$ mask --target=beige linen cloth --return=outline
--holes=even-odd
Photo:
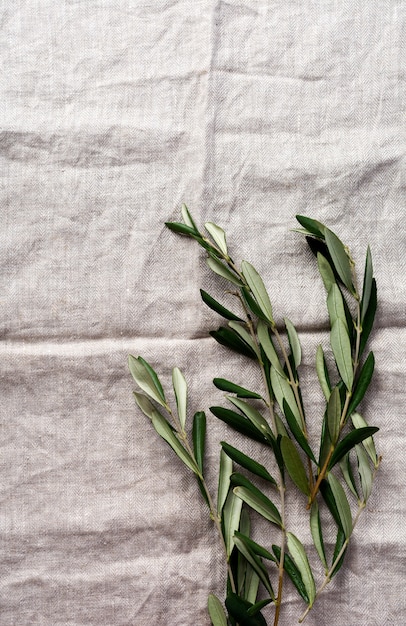
[[[361,409],[368,422],[382,429],[375,440],[384,459],[366,514],[359,521],[345,567],[327,589],[308,618],[308,626],[401,626],[406,623],[405,338],[405,54],[406,4],[401,0],[239,0],[32,0],[5,0],[0,9],[2,73],[0,133],[2,377],[1,428],[1,575],[0,622],[2,626],[209,626],[205,600],[211,590],[223,598],[225,573],[220,546],[193,479],[135,407],[126,354],[143,355],[155,367],[168,391],[172,366],[181,367],[189,382],[191,411],[204,408],[208,414],[207,460],[209,481],[214,491],[220,439],[236,442],[265,463],[263,451],[237,438],[208,412],[208,406],[226,403],[210,379],[221,375],[241,384],[258,385],[255,371],[243,359],[218,346],[207,334],[222,321],[200,301],[200,286],[219,298],[224,286],[211,275],[196,245],[169,232],[163,222],[179,218],[181,203],[186,201],[199,224],[212,220],[225,227],[233,257],[251,261],[265,278],[278,322],[287,315],[299,328],[305,358],[302,373],[310,429],[317,437],[321,416],[321,397],[313,368],[317,343],[329,344],[324,292],[313,258],[301,236],[292,232],[298,212],[326,222],[350,246],[362,272],[367,243],[371,245],[379,294],[377,325],[371,341],[377,364],[372,388]],[[305,607],[288,582],[280,626],[292,626]],[[288,521],[308,547],[312,563],[318,563],[306,526],[292,497]],[[269,545],[279,537],[267,526],[261,540]]]

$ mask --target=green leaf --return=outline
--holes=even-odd
[[[351,346],[346,327],[341,319],[337,319],[333,324],[330,335],[330,339],[333,352],[339,373],[348,391],[351,391],[353,383],[353,371],[351,350]]]
[[[250,488],[243,486],[238,486],[233,489],[234,494],[266,519],[280,527],[282,527],[282,521],[279,512],[273,503],[259,490],[252,485]]]
[[[209,267],[213,272],[229,281],[230,282],[242,288],[243,284],[239,279],[229,268],[213,256],[211,254],[207,259],[207,263]]]
[[[261,613],[256,613],[255,615],[251,615],[249,611],[253,606],[252,604],[232,592],[230,592],[227,597],[225,603],[230,616],[235,619],[240,626],[267,626],[264,618]]]
[[[281,364],[270,337],[267,324],[263,321],[259,320],[257,327],[257,333],[259,341],[267,357],[272,365],[281,377],[286,378],[286,377]]]
[[[252,553],[271,561],[276,562],[275,557],[265,548],[256,542],[252,540],[249,536],[243,534],[242,532],[236,531],[234,537],[238,537],[245,543]]]
[[[371,252],[369,246],[368,246],[367,250],[365,268],[364,272],[363,287],[361,306],[361,323],[364,319],[369,305],[371,295],[373,280],[373,269]]]
[[[322,278],[327,293],[329,292],[332,285],[336,284],[335,279],[334,273],[329,263],[325,257],[319,252],[317,254],[317,259],[319,272]]]
[[[353,448],[356,444],[360,443],[365,439],[371,436],[377,432],[380,429],[376,427],[367,426],[369,427],[358,428],[354,430],[349,433],[340,441],[335,450],[333,454],[329,463],[329,470],[344,457],[343,456]]]
[[[195,229],[196,234],[200,236],[200,234],[196,225],[186,205],[182,203],[181,210],[182,217],[183,219],[185,224],[191,228]]]
[[[223,441],[222,440],[221,445],[223,449],[230,458],[241,466],[250,471],[256,475],[276,485],[276,481],[274,479],[269,473],[264,466],[240,451],[236,448]]]
[[[217,512],[221,515],[222,510],[226,501],[230,488],[230,477],[233,471],[232,459],[221,449],[220,455],[219,474],[218,485],[217,508]]]
[[[319,345],[316,352],[316,370],[320,385],[324,395],[327,401],[328,401],[331,391],[331,386],[327,366],[322,346]]]
[[[318,221],[308,217],[301,215],[296,215],[296,218],[301,225],[310,233],[315,236],[323,239],[326,227]]]
[[[256,355],[259,360],[260,358],[260,354],[258,346],[256,345],[248,331],[238,322],[234,321],[230,321],[228,325],[231,329],[237,333],[240,337],[249,347]]]
[[[316,499],[311,506],[310,519],[310,525],[313,542],[315,546],[320,559],[325,568],[326,571],[328,571],[328,567],[325,552],[324,543],[321,524],[318,504]]]
[[[284,553],[284,569],[286,573],[289,577],[302,599],[308,604],[309,600],[306,588],[303,581],[301,574],[298,568],[288,553]],[[281,548],[273,543],[272,548],[276,557],[279,563],[281,556]]]
[[[133,392],[136,402],[138,406],[144,414],[152,420],[153,416],[157,415],[161,415],[159,412],[149,399],[148,397],[143,394],[137,392]]]
[[[208,610],[211,621],[213,626],[228,626],[226,615],[222,605],[219,599],[213,594],[209,594],[208,599]]]
[[[213,240],[224,255],[224,256],[228,257],[228,253],[226,241],[226,236],[224,230],[213,222],[206,222],[205,227],[211,236]]]
[[[219,389],[231,393],[235,393],[239,397],[243,398],[262,399],[261,395],[255,392],[248,390],[225,379],[219,378],[213,378],[213,384]]]
[[[256,353],[252,351],[250,347],[244,342],[236,332],[230,329],[224,327],[220,327],[217,331],[210,331],[210,335],[219,343],[224,346],[236,352],[245,356],[253,359],[257,359]]]
[[[335,282],[331,287],[327,299],[327,306],[329,314],[331,327],[332,327],[337,319],[341,319],[346,328],[348,334],[348,329],[344,307],[344,303],[342,295],[340,289]]]
[[[185,427],[187,411],[187,384],[185,379],[182,373],[176,366],[172,371],[172,378],[176,401],[179,419],[182,429],[186,428]]]
[[[210,308],[228,320],[243,321],[242,319],[227,309],[219,303],[211,296],[208,293],[201,289],[200,292],[203,302]]]
[[[330,439],[333,445],[335,445],[339,436],[340,432],[341,410],[341,402],[339,390],[337,387],[334,387],[330,395],[327,406],[327,421],[329,432]]]
[[[294,415],[285,399],[283,402],[283,411],[292,434],[299,445],[306,454],[313,462],[317,464],[317,462],[312,451],[304,434],[297,422],[297,421]]]
[[[241,290],[241,295],[248,309],[256,316],[264,321],[268,323],[268,321],[266,317],[262,311],[247,287],[243,287]]]
[[[252,439],[264,443],[268,443],[262,432],[257,429],[248,419],[233,411],[224,407],[215,406],[210,408],[210,411],[218,418],[230,426],[235,430]]]
[[[373,472],[371,468],[368,456],[365,450],[362,446],[358,445],[355,448],[357,457],[358,465],[358,469],[363,495],[363,501],[366,502],[371,494],[373,481]]]
[[[362,400],[371,381],[374,370],[375,362],[374,356],[373,352],[370,352],[367,357],[361,371],[353,392],[348,410],[346,415],[351,415],[355,410]]]
[[[343,531],[339,526],[337,533],[336,541],[333,558],[332,565],[333,565],[337,558],[341,550],[346,542],[346,538]],[[343,563],[346,551],[345,549],[340,559],[331,574],[331,578],[336,575]]]
[[[243,274],[262,312],[271,325],[274,325],[274,321],[272,312],[272,308],[270,300],[264,284],[259,274],[253,266],[246,261],[243,261],[241,265]]]
[[[294,484],[306,495],[310,495],[310,489],[306,472],[301,459],[292,441],[287,437],[282,437],[281,442],[281,451],[286,468]]]
[[[321,435],[320,441],[319,456],[319,461],[318,463],[319,467],[323,467],[325,463],[327,458],[330,454],[333,448],[330,438],[327,420],[327,410],[326,410],[323,417]]]
[[[285,317],[284,320],[288,335],[289,342],[295,365],[296,369],[298,368],[301,362],[301,347],[299,338],[296,330],[294,326],[290,320]]]
[[[337,508],[342,528],[347,539],[349,538],[352,532],[352,518],[350,506],[343,488],[340,483],[334,475],[331,472],[328,476],[328,480]]]
[[[166,401],[162,386],[155,372],[149,364],[141,357],[136,358],[130,354],[129,356],[128,362],[130,371],[135,381],[141,389],[147,393],[152,399],[162,406],[166,407]]]
[[[333,493],[328,480],[323,479],[320,484],[320,491],[325,502],[337,525],[337,526],[341,528],[341,520]]]
[[[286,401],[300,428],[302,427],[300,414],[292,388],[287,379],[280,376],[276,371],[274,367],[271,368],[271,382],[273,391],[278,404],[283,412],[284,401]]]
[[[378,458],[374,442],[373,437],[368,437],[362,441],[363,445],[365,449],[372,461],[375,467],[379,466],[378,465]],[[354,427],[358,429],[368,426],[364,418],[358,413],[353,413],[351,417]]]
[[[235,533],[233,539],[235,545],[251,566],[256,573],[273,600],[275,598],[272,586],[269,577],[268,573],[259,556],[256,555],[250,548],[249,544],[246,543],[242,537]]]
[[[187,235],[191,236],[196,237],[196,230],[188,224],[184,224],[175,222],[165,222],[165,224],[170,230],[179,234]]]
[[[298,538],[292,532],[287,532],[286,535],[288,550],[301,575],[307,593],[309,606],[312,606],[314,602],[316,594],[316,590],[312,572],[304,547]]]
[[[192,437],[193,441],[194,453],[196,461],[201,473],[203,474],[204,456],[205,447],[206,425],[206,417],[204,412],[200,411],[195,413],[193,420]]]
[[[349,258],[342,242],[330,229],[326,228],[324,232],[325,236],[325,240],[335,268],[343,283],[353,295],[355,291],[353,284],[352,272]]]
[[[377,305],[377,293],[376,282],[374,278],[372,281],[370,298],[368,307],[362,322],[362,332],[360,342],[360,357],[364,350],[373,326]]]
[[[228,400],[235,406],[245,414],[245,415],[258,430],[263,433],[264,436],[268,438],[273,437],[272,431],[268,423],[261,413],[248,403],[240,399],[234,397],[228,396]]]
[[[163,416],[159,414],[152,416],[152,424],[159,435],[167,442],[177,455],[183,462],[187,466],[197,475],[200,477],[201,475],[199,468],[193,459],[185,449],[177,438],[174,432],[169,424]]]
[[[224,531],[224,537],[227,555],[229,558],[234,547],[233,537],[235,532],[239,527],[240,519],[242,508],[242,500],[235,495],[234,495],[233,491],[229,491],[223,510],[223,515],[222,515]]]
[[[342,459],[339,464],[345,481],[348,487],[355,497],[358,499],[358,494],[356,485],[351,465],[350,460],[349,453],[347,453]]]

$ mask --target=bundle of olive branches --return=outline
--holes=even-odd
[[[282,603],[285,574],[307,606],[298,620],[303,621],[322,591],[341,567],[355,526],[366,505],[379,464],[373,438],[378,428],[368,425],[357,409],[370,383],[374,368],[374,355],[370,351],[365,358],[365,349],[373,324],[377,302],[377,293],[370,250],[367,249],[362,291],[358,287],[354,262],[349,251],[332,231],[318,221],[302,216],[297,217],[311,249],[317,258],[318,268],[327,293],[327,309],[331,327],[330,344],[335,366],[328,368],[322,345],[318,346],[315,357],[317,375],[325,400],[325,411],[321,417],[320,442],[309,440],[298,372],[301,362],[301,344],[293,323],[285,317],[283,330],[275,322],[271,302],[263,281],[253,265],[243,260],[239,268],[229,254],[224,230],[212,222],[205,223],[205,232],[200,232],[187,207],[182,206],[183,223],[166,223],[171,230],[194,239],[206,250],[208,267],[224,281],[228,292],[235,296],[238,312],[231,311],[201,289],[203,302],[229,322],[210,334],[217,342],[255,361],[259,368],[262,391],[252,391],[229,380],[214,378],[214,385],[226,393],[232,408],[210,406],[211,413],[244,436],[261,443],[269,453],[273,466],[268,468],[230,444],[222,441],[219,462],[217,498],[210,492],[205,476],[204,465],[206,418],[204,411],[195,413],[190,429],[187,425],[187,383],[181,371],[175,366],[172,378],[177,410],[170,406],[157,374],[142,356],[129,356],[130,372],[143,393],[133,392],[138,406],[151,421],[154,428],[195,476],[218,533],[224,554],[227,575],[225,605],[214,595],[209,594],[208,609],[213,626],[259,626],[268,624],[261,610],[268,604],[274,604],[274,626],[278,624]],[[311,565],[302,542],[286,525],[286,492],[297,490],[297,497],[303,498],[303,514],[308,517],[314,545],[321,563],[321,581],[317,589],[314,574],[316,565]],[[262,546],[251,538],[250,508],[280,530],[279,545]],[[330,555],[323,539],[323,526],[327,523],[336,527],[335,546]],[[321,505],[330,512],[332,519],[320,514]]]

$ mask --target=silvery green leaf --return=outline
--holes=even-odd
[[[365,439],[371,436],[377,432],[380,428],[369,426],[368,427],[358,428],[348,433],[338,444],[330,460],[329,464],[328,469],[330,469],[343,458],[343,456],[353,448],[356,444],[361,443]]]
[[[333,352],[339,373],[348,391],[352,391],[353,379],[353,366],[352,361],[351,346],[346,327],[341,319],[337,319],[333,324],[330,335],[330,339]]]
[[[254,604],[257,598],[260,579],[256,573],[250,565],[246,563],[246,570],[244,582],[244,598],[250,603]]]
[[[358,499],[358,494],[356,485],[351,465],[349,453],[347,453],[342,459],[339,464],[345,481],[348,487],[355,497]]]
[[[330,289],[332,285],[336,284],[334,273],[329,263],[325,257],[319,252],[317,254],[317,259],[319,272],[322,278],[327,293],[329,293]]]
[[[299,445],[305,453],[313,462],[317,464],[316,460],[313,453],[303,432],[285,399],[283,402],[283,412],[292,434]],[[287,434],[286,432],[280,434]]]
[[[257,359],[257,355],[241,338],[236,332],[228,328],[221,327],[216,331],[210,331],[210,335],[219,343],[224,346],[238,353],[253,359]]]
[[[166,399],[160,382],[156,374],[149,364],[141,357],[136,358],[130,354],[128,359],[130,371],[135,381],[141,389],[162,406],[166,406]]]
[[[343,488],[333,473],[329,473],[328,480],[336,505],[342,528],[347,539],[349,538],[352,532],[352,518],[350,506]]]
[[[364,272],[363,287],[361,307],[361,322],[363,321],[369,306],[373,280],[373,269],[371,252],[369,246],[368,246],[367,250],[365,268]]]
[[[331,388],[330,381],[324,354],[323,349],[321,345],[319,345],[316,352],[316,370],[319,382],[324,395],[327,401],[328,401],[331,392]]]
[[[271,437],[266,436],[251,423],[247,418],[240,414],[224,407],[214,406],[209,409],[216,417],[230,426],[235,430],[252,439],[263,443],[267,443],[273,439],[273,436]]]
[[[321,238],[324,238],[324,234],[326,227],[320,222],[311,218],[301,215],[296,215],[296,218],[299,222],[305,229],[308,232],[314,236]]]
[[[268,573],[260,558],[257,554],[251,550],[249,545],[244,540],[242,536],[235,532],[233,539],[235,545],[251,566],[256,573],[268,592],[272,599],[275,597],[269,577]]]
[[[207,257],[207,263],[210,269],[215,273],[224,278],[230,282],[240,287],[244,286],[243,285],[236,275],[225,265],[221,262],[212,256]]]
[[[228,253],[225,233],[223,229],[217,225],[211,222],[207,222],[205,225],[206,230],[207,230],[216,244],[223,254],[227,257]]]
[[[312,571],[304,547],[298,538],[292,532],[287,532],[286,535],[288,550],[301,575],[307,593],[309,606],[312,606],[314,602],[316,594],[316,589]]]
[[[301,346],[299,338],[296,330],[294,326],[290,320],[285,317],[284,320],[288,335],[289,342],[295,365],[296,369],[298,368],[301,362]]]
[[[201,477],[200,469],[196,464],[194,460],[185,449],[180,442],[169,424],[163,416],[159,414],[152,416],[152,424],[159,435],[167,442],[177,455],[183,462],[186,465],[197,475]]]
[[[341,408],[341,402],[340,395],[338,387],[334,387],[330,395],[327,406],[327,421],[329,432],[330,439],[333,445],[336,443],[340,432]]]
[[[330,229],[326,228],[324,232],[325,236],[325,240],[336,270],[342,282],[353,295],[355,291],[353,284],[352,272],[349,258],[342,242]]]
[[[285,400],[292,412],[300,428],[302,427],[300,414],[292,388],[287,379],[280,376],[277,372],[273,366],[271,369],[271,382],[274,395],[282,412],[284,400]]]
[[[226,500],[230,487],[230,477],[233,471],[232,459],[222,449],[220,453],[219,475],[218,484],[217,511],[220,516]]]
[[[195,230],[196,234],[200,234],[196,225],[186,205],[182,204],[181,208],[181,212],[184,223],[191,228]]]
[[[205,449],[206,423],[206,417],[204,412],[200,411],[194,414],[192,432],[193,445],[195,458],[201,473],[203,474],[204,453]]]
[[[357,381],[353,392],[348,410],[348,415],[352,414],[362,400],[370,383],[374,370],[375,361],[373,352],[371,351],[365,361],[362,368]]]
[[[318,462],[319,467],[323,467],[325,463],[333,448],[333,446],[330,439],[328,425],[327,421],[328,417],[327,414],[327,410],[326,410],[323,417],[321,435],[319,451],[319,464]]]
[[[244,413],[254,426],[265,436],[269,436],[273,437],[272,431],[268,423],[261,413],[251,405],[247,402],[235,397],[228,396],[228,400]]]
[[[248,287],[241,288],[241,295],[247,308],[256,316],[264,321],[268,323],[267,319],[257,303],[255,299],[252,295]]]
[[[233,537],[235,532],[239,527],[240,519],[242,508],[242,500],[233,493],[233,491],[229,491],[223,509],[222,517],[223,521],[225,546],[226,546],[227,555],[229,558],[234,547]]]
[[[368,307],[363,319],[362,324],[362,331],[360,343],[360,349],[359,353],[361,357],[364,350],[371,331],[373,326],[377,305],[377,291],[376,282],[374,278],[372,281],[370,298]]]
[[[195,239],[199,237],[197,237],[195,228],[191,227],[191,226],[186,224],[174,222],[165,222],[165,224],[170,230],[179,234],[188,235],[194,237]]]
[[[282,527],[282,521],[279,512],[273,503],[261,492],[257,488],[253,489],[245,486],[238,486],[233,489],[234,494],[266,519],[280,527]]]
[[[256,475],[276,485],[276,482],[264,466],[253,459],[236,448],[223,441],[222,440],[221,445],[223,449],[230,458],[241,466],[250,471]]]
[[[320,559],[325,568],[326,571],[328,571],[328,567],[325,552],[322,530],[318,505],[317,500],[314,500],[311,507],[310,516],[310,525],[313,541]]]
[[[219,378],[214,378],[213,383],[217,388],[223,391],[234,393],[239,397],[243,398],[262,399],[261,395],[257,393],[235,384],[225,379]]]
[[[291,440],[287,437],[282,437],[281,442],[281,450],[284,463],[288,473],[294,483],[303,494],[310,495],[310,488],[305,468],[298,452],[297,451],[295,446]]]
[[[306,588],[303,581],[302,576],[298,568],[289,554],[285,552],[284,557],[284,570],[289,577],[302,599],[308,604],[309,600]],[[279,564],[281,557],[281,548],[273,543],[272,548]]]
[[[137,392],[133,392],[136,402],[139,407],[144,414],[152,420],[154,415],[160,415],[159,411],[155,407],[151,402],[148,397],[143,394]]]
[[[348,542],[343,531],[340,526],[337,531],[336,541],[333,555],[332,566],[335,562],[338,556],[347,541],[348,546]],[[331,578],[337,574],[343,563],[347,547],[346,547],[340,558],[337,564],[331,574]]]
[[[179,419],[182,429],[186,428],[185,427],[187,410],[187,384],[185,379],[182,373],[176,366],[172,371],[172,378],[176,401]]]
[[[282,437],[289,437],[288,432],[281,418],[277,412],[274,412],[274,416],[276,428],[277,435],[279,435]]]
[[[251,349],[257,356],[258,360],[260,358],[260,354],[258,346],[256,345],[248,331],[238,322],[234,321],[229,321],[229,327],[237,333],[241,338]]]
[[[235,532],[235,537],[239,537],[249,548],[251,552],[259,556],[272,561],[276,563],[275,557],[265,548],[253,540],[246,534],[242,533],[242,525],[240,525],[241,530]],[[243,509],[243,514],[245,510],[247,509]]]
[[[378,458],[373,438],[372,436],[365,438],[362,442],[365,449],[372,461],[376,468],[378,463]],[[368,425],[364,418],[358,413],[353,413],[351,417],[353,424],[356,429],[367,427]]]
[[[268,326],[263,320],[259,320],[257,327],[257,333],[259,341],[267,357],[272,365],[278,373],[278,374],[284,378],[287,378],[284,372],[278,356],[276,352],[269,334]]]
[[[208,612],[213,626],[228,626],[227,618],[225,612],[221,603],[219,599],[213,594],[209,594],[208,599]]]
[[[200,288],[200,292],[202,299],[207,306],[228,320],[243,321],[242,319],[227,309],[206,292]]]
[[[335,282],[331,287],[327,297],[327,306],[329,314],[331,328],[337,319],[341,319],[346,328],[348,334],[348,329],[344,307],[343,298],[339,288]]]
[[[357,457],[358,465],[358,469],[363,495],[363,501],[366,502],[370,495],[372,490],[373,476],[373,472],[371,468],[368,456],[364,448],[360,445],[356,445],[355,448]]]
[[[274,326],[274,322],[271,303],[263,281],[260,275],[252,265],[246,261],[243,261],[241,265],[243,274],[261,310],[268,321]]]

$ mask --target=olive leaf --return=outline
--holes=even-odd
[[[210,411],[218,418],[242,434],[250,438],[263,443],[267,443],[267,439],[263,432],[259,430],[245,417],[230,409],[218,406],[210,407]]]
[[[257,359],[257,354],[251,348],[234,330],[225,327],[221,327],[216,331],[210,331],[210,335],[219,343],[224,346],[238,353],[253,359]]]
[[[157,375],[148,362],[141,357],[136,358],[130,354],[128,360],[130,372],[138,386],[160,405],[166,407],[166,401],[164,391]]]
[[[301,359],[302,355],[300,341],[296,330],[293,324],[289,319],[285,317],[284,320],[288,335],[288,338],[296,369],[298,368],[301,363]]]
[[[319,382],[324,395],[327,401],[328,401],[331,391],[331,387],[329,375],[325,358],[323,349],[321,345],[319,345],[316,352],[316,370]]]
[[[232,459],[222,449],[220,453],[219,474],[218,483],[217,506],[217,511],[220,516],[222,511],[230,489],[230,477],[233,471]]]
[[[302,576],[298,568],[288,553],[284,553],[284,570],[289,577],[302,599],[308,604],[309,600],[308,594],[305,586],[303,580]],[[281,548],[273,543],[272,548],[279,563],[280,562],[281,556]]]
[[[300,429],[302,426],[300,414],[292,388],[287,379],[279,375],[273,366],[271,369],[271,381],[273,392],[280,408],[283,412],[284,401],[286,402],[295,418]]]
[[[201,298],[206,305],[213,310],[228,320],[243,321],[240,317],[230,311],[218,302],[204,290],[200,289]]]
[[[224,230],[213,222],[206,222],[205,227],[218,247],[221,251],[227,258],[228,252],[227,248],[226,237]]]
[[[317,463],[314,455],[310,447],[305,435],[301,429],[294,415],[286,401],[287,400],[283,400],[283,412],[292,434],[299,445],[308,457],[315,463]]]
[[[257,393],[235,384],[225,379],[219,378],[214,378],[213,383],[217,388],[223,391],[234,393],[241,398],[262,399],[261,395]]]
[[[266,519],[279,526],[282,526],[282,520],[279,511],[270,499],[241,474],[235,473],[230,478],[232,484],[236,485],[233,490],[234,494],[255,510]]]
[[[374,434],[380,429],[376,427],[366,426],[368,427],[358,428],[347,434],[339,443],[335,449],[329,463],[329,470],[344,457],[343,456],[353,448],[356,444],[360,443],[365,439],[372,436]]]
[[[268,573],[259,556],[255,552],[251,550],[250,545],[237,533],[235,533],[233,539],[235,545],[251,566],[256,573],[273,600],[275,597]]]
[[[228,281],[240,287],[244,286],[243,285],[237,276],[224,264],[214,256],[210,254],[206,260],[209,267],[213,272],[220,276],[224,278]]]
[[[359,352],[360,356],[362,355],[369,337],[372,329],[376,311],[377,307],[377,288],[375,279],[372,279],[371,289],[368,307],[364,315],[362,323],[362,332],[360,342],[360,347]]]
[[[320,518],[319,507],[316,499],[311,506],[310,519],[310,525],[313,542],[315,546],[320,559],[325,568],[325,571],[328,571],[328,567],[326,557],[321,523]]]
[[[373,273],[372,258],[371,253],[369,245],[367,249],[363,283],[363,288],[361,306],[361,321],[363,321],[367,312],[370,300],[372,290],[373,282]]]
[[[241,411],[242,411],[245,415],[258,430],[263,433],[265,437],[272,437],[273,435],[272,431],[268,423],[263,416],[257,409],[247,402],[238,398],[228,396],[228,400]]]
[[[346,328],[348,333],[346,317],[343,298],[340,289],[335,282],[331,287],[328,293],[327,302],[327,306],[330,318],[330,323],[332,327],[337,319],[341,319]]]
[[[176,366],[172,371],[172,378],[178,412],[178,416],[182,429],[184,429],[186,421],[187,401],[187,384],[185,379],[182,373]]]
[[[247,344],[252,351],[256,355],[259,360],[260,357],[259,348],[254,342],[251,336],[241,323],[234,321],[229,321],[229,327],[237,333],[245,344]]]
[[[317,237],[324,238],[326,228],[323,224],[318,221],[308,217],[301,215],[296,215],[296,218],[299,222],[308,232]]]
[[[351,510],[343,488],[337,478],[331,472],[328,477],[329,484],[335,501],[342,528],[347,539],[349,538],[352,532],[352,519]]]
[[[250,471],[254,474],[276,485],[276,481],[275,480],[264,466],[240,451],[236,448],[223,441],[222,440],[221,445],[223,449],[230,458],[241,466]]]
[[[349,258],[344,246],[340,239],[330,229],[325,228],[324,232],[326,244],[334,264],[334,266],[343,283],[353,295],[355,291],[353,284],[352,272]]]
[[[195,457],[196,461],[201,473],[203,474],[204,454],[205,448],[206,426],[206,416],[204,412],[200,411],[194,414],[193,422],[192,433],[194,452]]]
[[[274,325],[274,321],[273,316],[271,303],[263,281],[256,269],[247,261],[243,261],[241,265],[243,275],[247,282],[247,283],[257,302],[259,307],[264,315],[271,325]]]
[[[296,449],[292,441],[287,437],[282,437],[281,442],[281,450],[284,463],[288,473],[295,485],[306,495],[310,495],[310,487],[304,466],[299,454]]]
[[[196,234],[200,236],[200,234],[196,225],[186,205],[182,203],[181,210],[182,217],[186,225],[195,230]]]
[[[358,465],[358,468],[363,496],[363,501],[366,502],[370,496],[372,490],[373,474],[367,454],[365,450],[362,446],[358,445],[355,447]]]
[[[327,293],[329,293],[330,289],[332,285],[336,284],[334,273],[329,262],[327,260],[319,251],[317,254],[317,260],[319,272],[322,278]]]
[[[364,446],[366,451],[371,459],[375,467],[379,466],[378,465],[378,455],[377,455],[373,437],[366,437],[362,442],[363,446]],[[352,413],[351,419],[353,424],[356,429],[360,429],[368,426],[364,418],[358,413]]]
[[[234,544],[233,537],[235,532],[239,527],[243,501],[232,492],[234,491],[229,491],[223,508],[222,515],[224,531],[224,539],[228,556],[229,558],[234,548]]]
[[[351,391],[353,383],[353,368],[352,361],[351,346],[346,327],[341,319],[336,319],[331,329],[330,338],[332,349],[339,373],[347,389]]]
[[[227,618],[222,605],[219,599],[215,595],[211,593],[208,597],[208,612],[213,626],[228,626]]]
[[[313,575],[304,546],[296,536],[290,532],[286,533],[287,544],[290,554],[300,573],[307,593],[308,603],[312,607],[316,594],[316,589]]]
[[[327,406],[327,421],[330,439],[334,446],[339,436],[340,431],[341,409],[341,402],[340,395],[338,387],[334,387],[330,395]]]
[[[362,400],[371,381],[374,370],[375,362],[374,356],[373,352],[370,352],[367,357],[362,368],[355,386],[354,390],[352,394],[350,403],[347,414],[350,415],[354,412]]]
[[[281,377],[286,378],[285,374],[269,334],[268,325],[260,319],[257,326],[257,333],[259,341],[265,353],[271,364],[275,369]]]

